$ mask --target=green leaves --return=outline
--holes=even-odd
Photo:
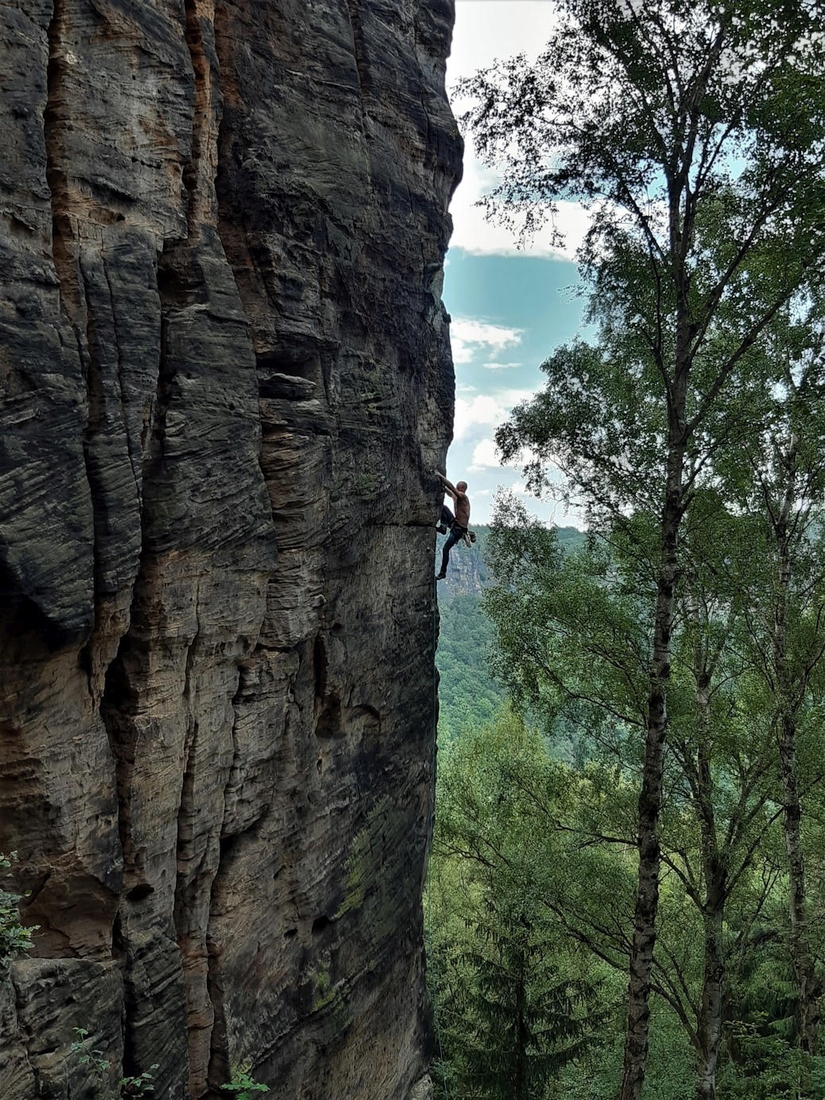
[[[254,1080],[251,1076],[251,1063],[245,1063],[234,1067],[231,1081],[220,1086],[221,1090],[237,1094],[237,1100],[254,1100],[253,1093],[264,1093],[270,1091],[268,1086]]]
[[[0,884],[0,980],[4,977],[12,960],[17,956],[30,950],[32,946],[32,936],[38,926],[24,926],[21,922],[19,908],[22,895],[6,889]],[[7,855],[0,853],[0,874],[7,879],[11,878],[10,869],[17,858],[17,852],[12,852]]]
[[[780,22],[773,4],[701,2],[688,6],[669,0],[644,4],[568,2],[556,33],[533,67],[522,56],[476,74],[460,90],[475,103],[463,117],[482,157],[503,167],[503,180],[487,203],[490,214],[513,226],[522,219],[527,235],[540,225],[559,200],[574,198],[592,206],[593,223],[579,258],[594,288],[593,315],[601,325],[601,354],[617,358],[624,371],[658,371],[669,403],[691,397],[673,390],[697,358],[709,367],[699,389],[707,396],[732,371],[777,310],[822,270],[825,242],[823,171],[825,167],[825,47],[814,15],[804,3],[789,4]]]
[[[532,230],[562,198],[583,200],[594,216],[579,259],[592,288],[590,315],[597,338],[560,348],[546,361],[544,391],[516,408],[496,436],[505,460],[522,459],[530,489],[548,491],[551,465],[566,474],[566,493],[585,509],[592,538],[575,558],[562,558],[551,534],[537,529],[514,500],[503,500],[490,546],[497,582],[484,601],[499,635],[498,676],[548,730],[577,729],[577,758],[587,764],[574,785],[589,811],[597,852],[613,868],[615,891],[626,866],[602,847],[634,837],[623,794],[638,784],[638,891],[632,931],[600,919],[575,885],[553,912],[611,966],[627,950],[631,973],[623,1100],[638,1100],[644,1078],[650,989],[666,1002],[684,1027],[711,1095],[720,1040],[725,916],[739,905],[743,927],[756,920],[776,882],[770,851],[778,817],[801,818],[792,780],[797,735],[811,730],[808,713],[820,715],[821,659],[825,651],[825,593],[820,546],[825,488],[822,282],[825,260],[825,49],[818,6],[805,0],[616,0],[564,0],[557,31],[533,67],[519,59],[482,72],[463,86],[475,103],[464,116],[481,153],[504,172],[489,209]],[[611,764],[617,795],[612,830],[596,824]],[[770,865],[766,879],[753,885],[757,853]],[[688,923],[681,939],[671,933],[684,909]],[[806,906],[798,904],[790,923],[798,928]],[[782,733],[779,769],[772,739]],[[654,953],[659,897],[663,919]],[[791,863],[802,864],[799,838]]]
[[[480,610],[480,595],[462,594],[440,600],[439,610],[440,620],[438,650],[436,660],[440,678],[439,689],[439,743],[444,744],[459,736],[464,728],[471,729],[492,721],[504,701],[504,692],[489,671],[486,658],[493,636],[492,624]]]
[[[483,1097],[487,1100],[539,1100],[547,1095],[550,1082],[593,1043],[595,989],[598,979],[585,962],[564,949],[550,904],[559,887],[552,828],[553,814],[566,799],[567,770],[549,760],[540,739],[511,714],[504,714],[497,723],[462,737],[450,747],[440,765],[439,806],[427,906],[429,973],[447,1080],[445,1094]]]
[[[490,540],[490,560],[495,576],[507,579],[488,588],[483,605],[495,622],[500,650],[495,665],[498,676],[518,698],[553,716],[574,705],[580,718],[586,715],[593,736],[605,721],[644,727],[649,674],[650,622],[637,570],[623,574],[603,548],[591,544],[562,557],[552,531],[531,525],[499,526],[498,518],[519,519],[523,506],[506,497],[500,506]]]

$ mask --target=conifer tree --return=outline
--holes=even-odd
[[[432,869],[436,898],[430,900],[432,920],[439,922],[431,946],[435,1006],[450,1085],[446,1091],[473,1100],[545,1100],[551,1083],[566,1065],[580,1057],[592,1037],[591,1013],[595,996],[594,984],[567,956],[545,897],[554,869],[552,837],[535,813],[530,789],[533,782],[548,793],[563,777],[547,756],[539,738],[513,715],[504,713],[495,724],[466,733],[452,745],[442,766]],[[454,908],[459,897],[463,902],[460,920]]]

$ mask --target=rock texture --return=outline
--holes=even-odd
[[[0,1095],[6,1100],[100,1096],[93,1074],[69,1048],[79,1026],[106,1056],[112,1089],[123,1074],[153,1069],[158,1100],[217,1096],[233,1065],[249,1061],[276,1099],[395,1100],[426,1094],[420,893],[431,820],[435,696],[433,546],[440,494],[428,471],[442,465],[450,430],[453,382],[440,280],[461,147],[443,89],[453,0],[0,0],[0,280],[0,851],[16,850],[26,923],[39,924],[34,950],[0,984]]]

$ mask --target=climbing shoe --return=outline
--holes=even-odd
[[[438,573],[440,574],[436,575],[436,580],[442,580],[446,579],[446,573]]]
[[[447,527],[442,524],[438,524],[436,527],[437,532],[440,534],[447,534]]]

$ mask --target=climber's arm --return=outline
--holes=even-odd
[[[457,491],[452,483],[443,475],[437,471],[435,471],[435,476],[440,480],[444,487],[446,492],[448,493],[453,500],[456,500],[458,495]]]

